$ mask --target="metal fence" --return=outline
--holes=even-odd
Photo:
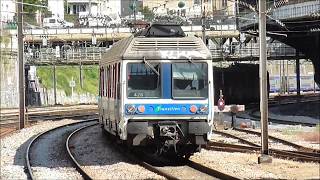
[[[25,54],[25,58],[27,63],[34,64],[39,64],[46,63],[50,64],[59,63],[65,63],[63,64],[74,63],[88,62],[97,63],[102,58],[102,54],[107,50],[107,48],[101,47],[91,47],[79,48],[69,47],[71,48],[57,51],[57,49],[53,48],[43,48],[31,49],[27,52]]]

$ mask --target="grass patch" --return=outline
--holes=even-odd
[[[76,15],[70,14],[66,14],[65,12],[64,18],[67,22],[71,22],[76,24],[76,22],[78,18]]]
[[[89,93],[94,95],[98,95],[98,83],[99,79],[98,74],[99,74],[98,70],[98,66],[83,66],[82,71],[83,83],[83,87],[81,87],[80,82],[80,71],[79,66],[56,66],[57,88],[58,89],[62,90],[67,94],[65,95],[70,96],[72,90],[69,84],[72,79],[74,80],[76,85],[74,88],[74,92],[81,94],[84,93]],[[51,66],[43,66],[41,67],[37,67],[37,75],[40,79],[43,86],[49,89],[53,88],[53,67]]]

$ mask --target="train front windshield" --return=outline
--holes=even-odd
[[[170,64],[150,63],[129,63],[127,66],[127,79],[128,83],[127,90],[128,98],[161,98],[184,99],[204,99],[208,97],[208,67],[207,63],[197,63],[189,62],[187,63],[174,63]],[[171,94],[171,97],[167,97],[163,94]],[[161,92],[166,91],[168,92]]]
[[[160,98],[161,94],[161,91],[160,74],[157,74],[157,72],[160,72],[160,63],[156,64],[151,64],[149,65],[153,67],[153,69],[147,66],[143,63],[131,63],[127,65],[128,77],[128,97],[131,98]]]
[[[207,64],[205,63],[175,63],[177,64],[172,64],[172,94],[173,98],[177,99],[186,98],[207,98],[208,96],[208,75],[207,70],[208,72]]]

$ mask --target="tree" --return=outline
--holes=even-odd
[[[154,19],[154,15],[153,11],[150,10],[148,6],[144,6],[142,10],[142,14],[144,15],[144,19],[150,21],[152,21]]]
[[[30,5],[23,5],[23,12],[25,12],[25,13],[34,15],[35,14],[38,9],[39,11],[39,7],[34,6]],[[34,4],[39,5],[43,5],[43,3],[47,4],[47,0],[43,1],[44,0],[23,0],[23,3]]]
[[[47,0],[23,0],[23,3],[27,3],[23,5],[23,17],[24,21],[30,24],[36,25],[37,24],[36,21],[35,16],[37,12],[37,11],[41,13],[42,17],[48,17],[52,15],[48,8],[46,8],[35,6],[34,5],[39,5],[47,6],[48,4]],[[31,5],[26,5],[29,4]]]

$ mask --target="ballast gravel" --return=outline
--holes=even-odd
[[[115,151],[115,148],[110,148],[114,145],[107,140],[100,127],[101,126],[94,126],[86,129],[77,134],[76,137],[72,138],[70,143],[71,149],[75,157],[80,165],[84,167],[85,171],[94,179],[164,179],[163,177],[156,174],[138,165],[131,162],[124,157],[120,153]]]
[[[260,154],[252,153],[231,153],[215,151],[207,150],[203,149],[200,153],[197,153],[190,159],[201,164],[241,179],[320,179],[320,163],[304,163],[295,161],[272,158],[272,163],[258,164],[258,158]]]
[[[0,139],[1,141],[1,156],[0,154],[1,169],[0,173],[1,179],[28,179],[24,169],[25,164],[25,154],[27,146],[33,137],[39,133],[43,132],[50,129],[67,124],[77,122],[74,120],[64,119],[66,120],[54,121],[47,121],[41,122],[31,127],[23,129],[14,133],[13,134]],[[50,174],[43,172],[44,174],[43,178],[46,179],[46,177],[52,179],[56,179],[62,176],[58,176],[54,173]],[[68,178],[67,175],[63,177]]]
[[[35,179],[48,178],[48,174],[54,174],[56,179],[82,179],[82,177],[78,171],[74,168],[71,160],[69,159],[67,151],[65,147],[66,140],[71,132],[87,124],[92,124],[93,122],[86,123],[70,125],[56,129],[40,137],[34,144],[30,150],[31,151],[30,158],[32,168]]]

